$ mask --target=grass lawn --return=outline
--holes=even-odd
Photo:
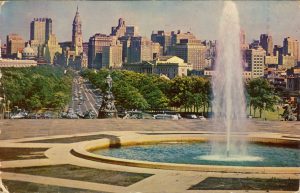
[[[277,109],[273,112],[272,111],[268,111],[262,112],[262,118],[259,117],[259,110],[256,110],[255,116],[254,117],[254,112],[253,107],[251,111],[252,113],[252,117],[256,119],[259,119],[264,120],[265,117],[267,119],[265,120],[277,121],[282,120],[281,116],[279,116],[283,113],[284,109],[280,107],[278,112]],[[247,113],[249,116],[250,112],[250,108],[247,108]]]

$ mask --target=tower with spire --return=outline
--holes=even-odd
[[[74,50],[75,51],[75,55],[79,55],[83,53],[83,46],[82,29],[82,25],[78,9],[78,5],[77,8],[77,10],[73,21],[72,36],[72,47]]]

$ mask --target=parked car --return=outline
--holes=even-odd
[[[207,119],[203,116],[199,116],[198,119],[202,120],[206,120]]]
[[[22,113],[19,113],[11,115],[11,117],[9,118],[14,119],[23,119],[27,116],[26,115]]]
[[[152,116],[155,118],[153,119],[157,119],[172,120],[179,120],[179,119],[178,115],[164,114],[159,114]]]
[[[185,118],[192,119],[197,119],[197,116],[194,114],[189,114],[185,116],[187,117]]]

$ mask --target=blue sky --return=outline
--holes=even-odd
[[[20,34],[25,40],[29,40],[29,25],[31,20],[35,17],[50,17],[53,21],[53,29],[59,41],[67,41],[71,40],[71,28],[77,5],[78,5],[83,25],[83,30],[84,40],[88,42],[88,38],[96,33],[104,33],[109,34],[112,26],[115,26],[119,17],[123,17],[127,24],[138,26],[141,35],[150,37],[152,30],[159,30],[163,29],[168,31],[173,30],[191,31],[201,40],[217,38],[218,28],[224,1],[111,1],[41,1],[31,0],[29,1],[8,1],[2,7],[0,15],[0,38],[4,41],[7,34],[13,32]],[[258,38],[261,33],[269,33],[274,37],[275,43],[281,44],[284,37],[291,36],[300,40],[300,5],[299,1],[249,1],[236,1],[240,16],[240,22],[241,26],[246,32],[247,41]]]

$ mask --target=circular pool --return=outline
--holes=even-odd
[[[223,155],[210,155],[212,147],[210,143],[205,142],[197,143],[163,143],[148,145],[126,146],[119,148],[100,149],[92,151],[92,153],[100,155],[124,159],[168,163],[184,164],[207,165],[232,166],[269,167],[299,167],[300,150],[296,148],[281,146],[272,146],[264,144],[249,143],[247,146],[247,155],[232,155],[228,158]]]

